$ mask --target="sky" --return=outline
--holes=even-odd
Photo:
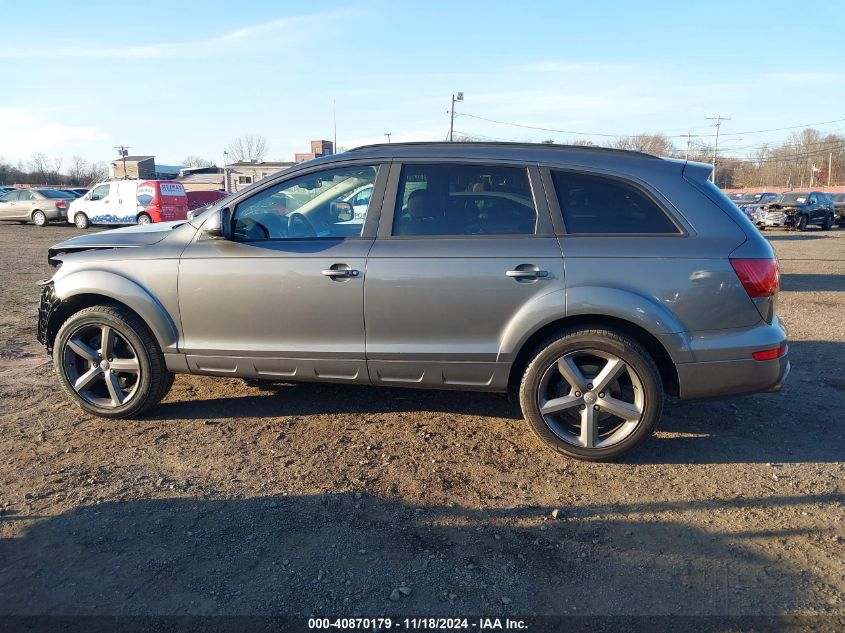
[[[845,3],[745,2],[625,2],[380,0],[312,2],[132,2],[0,0],[3,27],[0,48],[0,71],[5,80],[0,101],[0,158],[15,163],[41,151],[50,157],[113,160],[117,145],[130,146],[130,154],[155,155],[159,164],[178,164],[189,154],[221,163],[225,146],[245,133],[267,138],[267,160],[291,160],[295,151],[308,151],[310,139],[332,139],[334,119],[340,148],[387,141],[444,140],[448,134],[451,94],[462,90],[466,98],[456,106],[455,132],[493,140],[570,142],[578,138],[600,141],[614,135],[662,131],[684,148],[682,134],[709,135],[714,131],[708,117],[722,115],[720,147],[733,156],[751,154],[758,144],[783,140],[791,131],[756,132],[815,123],[820,131],[845,132],[845,49],[840,45]]]

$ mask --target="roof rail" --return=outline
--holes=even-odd
[[[444,148],[460,146],[477,147],[481,148],[488,147],[504,147],[524,149],[562,150],[619,154],[627,156],[638,156],[644,158],[659,159],[658,156],[634,150],[629,150],[588,145],[574,145],[542,143],[508,142],[441,141],[428,142],[422,141],[414,142],[388,143],[380,143],[360,146],[346,151],[352,152],[365,150],[410,147],[433,147]]]

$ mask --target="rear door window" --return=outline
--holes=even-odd
[[[394,214],[392,235],[397,236],[445,236],[530,235],[535,233],[537,215],[526,168],[457,164],[436,164],[408,164],[403,166]]]
[[[574,234],[679,234],[680,230],[661,207],[636,186],[614,178],[556,170],[552,170],[552,177],[567,233]]]

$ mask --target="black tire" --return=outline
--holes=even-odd
[[[808,222],[808,219],[806,215],[801,215],[797,228],[798,231],[806,231],[807,226]]]
[[[832,215],[830,213],[825,219],[822,225],[822,229],[827,231],[832,229],[833,223],[834,220]]]
[[[541,344],[527,365],[519,388],[519,401],[524,416],[537,436],[547,445],[558,452],[581,460],[592,461],[612,461],[631,451],[652,434],[662,413],[664,397],[662,380],[655,362],[642,345],[628,335],[612,330],[597,328],[578,328],[563,331]],[[643,404],[640,420],[632,432],[619,442],[606,447],[590,448],[575,445],[562,439],[549,427],[540,411],[538,394],[543,376],[564,355],[584,350],[596,350],[614,355],[626,363],[636,374],[643,387]]]
[[[47,225],[48,221],[46,214],[40,210],[34,210],[31,215],[31,219],[34,224],[39,227],[43,227]]]
[[[77,212],[74,216],[74,223],[76,227],[82,230],[88,229],[90,225],[90,221],[87,215],[83,212]]]
[[[139,317],[125,307],[116,305],[98,305],[76,312],[62,324],[55,339],[53,353],[53,364],[61,385],[72,401],[88,412],[101,417],[112,418],[131,418],[158,404],[167,394],[173,383],[174,375],[167,370],[163,354],[151,330]],[[132,347],[140,369],[132,393],[124,403],[116,406],[99,406],[85,399],[73,388],[68,373],[73,370],[64,353],[69,339],[76,333],[97,326],[109,326]]]
[[[137,220],[137,224],[148,224],[152,223],[151,215],[150,217],[147,213],[142,213],[138,215]]]

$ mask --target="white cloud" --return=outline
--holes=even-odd
[[[95,127],[70,125],[56,121],[45,120],[34,110],[8,109],[0,109],[0,137],[2,144],[0,151],[4,158],[11,160],[25,159],[35,152],[55,152],[60,153],[70,144],[100,141],[107,138],[103,131]]]
[[[64,46],[53,46],[40,42],[38,46],[24,47],[7,46],[0,48],[0,58],[68,58],[153,58],[175,56],[185,57],[206,55],[227,45],[227,52],[231,53],[233,46],[246,43],[250,44],[250,51],[265,35],[275,35],[270,41],[275,45],[282,44],[293,47],[300,38],[311,36],[311,27],[318,25],[324,28],[327,23],[347,17],[357,12],[351,9],[341,9],[334,11],[282,18],[234,30],[221,35],[193,41],[171,42],[103,47],[95,47],[83,45]]]

